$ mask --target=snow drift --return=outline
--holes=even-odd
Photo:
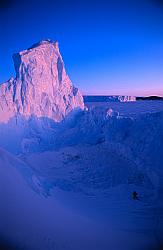
[[[49,197],[44,195],[48,189],[48,186],[45,181],[42,185],[41,182],[28,165],[3,150],[0,150],[0,198],[1,202],[0,209],[0,245],[1,249],[5,249],[44,250],[58,249],[59,250],[65,249],[74,250],[93,249],[98,250],[101,246],[103,250],[108,250],[108,244],[103,234],[96,223],[86,217],[76,214],[60,204],[56,199],[56,195]]]

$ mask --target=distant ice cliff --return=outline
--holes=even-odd
[[[95,95],[85,95],[84,98],[84,102],[127,102],[136,101],[136,97],[134,96],[129,96],[125,95],[127,96],[119,95],[120,96],[116,95],[109,96],[105,95],[107,96]]]

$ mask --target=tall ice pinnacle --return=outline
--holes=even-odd
[[[11,78],[8,82],[3,83],[0,87],[0,121],[8,121],[12,117],[18,114],[22,114],[26,117],[33,115],[40,117],[47,117],[57,122],[61,121],[66,115],[76,108],[84,108],[83,98],[78,89],[73,86],[65,70],[64,63],[59,51],[58,42],[54,42],[49,40],[43,40],[28,49],[13,55],[13,57],[16,73],[16,79]]]

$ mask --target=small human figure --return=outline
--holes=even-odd
[[[139,199],[138,194],[135,190],[134,192],[133,190],[132,197],[134,200],[138,200]]]

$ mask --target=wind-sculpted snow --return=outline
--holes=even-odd
[[[97,108],[70,115],[61,123],[54,123],[54,121],[47,118],[43,118],[31,117],[27,120],[22,116],[14,118],[7,124],[0,124],[0,134],[1,138],[0,145],[15,154],[34,154],[35,159],[36,153],[48,151],[58,150],[65,151],[65,147],[80,148],[80,153],[75,154],[81,158],[76,161],[66,162],[71,166],[70,171],[72,170],[74,162],[74,171],[77,171],[76,163],[80,162],[80,168],[83,168],[80,178],[84,180],[85,184],[87,179],[89,181],[92,177],[97,175],[97,180],[99,175],[106,179],[105,183],[97,183],[93,184],[103,188],[130,182],[151,187],[156,186],[153,182],[153,176],[152,171],[159,173],[161,165],[163,142],[162,138],[163,134],[162,128],[163,118],[161,113],[134,118],[128,117],[121,117],[118,113],[111,110],[102,110]],[[42,160],[39,164],[35,163],[34,169],[37,170],[41,168],[41,162],[44,163],[45,168],[44,171],[48,170],[46,159],[49,157],[45,157],[45,162]],[[119,174],[123,164],[123,174]],[[58,185],[64,186],[67,184],[62,184],[57,181]],[[67,185],[74,185],[73,183],[68,181]],[[153,121],[158,124],[153,127]],[[55,157],[59,159],[54,153],[53,165]],[[88,159],[84,157],[85,152]],[[111,160],[108,154],[112,155]],[[147,171],[151,175],[147,176]],[[157,144],[155,140],[157,137]],[[65,164],[62,165],[64,169]],[[110,179],[112,174],[112,179]],[[79,176],[74,178],[79,178]],[[83,151],[81,156],[82,149]]]
[[[28,49],[13,55],[13,57],[16,73],[16,79],[12,78],[7,82],[3,83],[0,87],[0,121],[5,122],[9,121],[9,119],[18,114],[28,117],[34,115],[37,117],[47,117],[57,122],[62,120],[66,115],[74,109],[77,108],[83,109],[84,106],[82,97],[78,89],[73,86],[65,70],[63,61],[58,48],[58,43],[47,40],[45,40]]]
[[[115,158],[120,159],[121,163],[123,162],[122,157],[127,158],[126,163],[119,164],[124,166],[124,174],[123,178],[117,176],[115,181],[116,185],[122,181],[125,184],[128,179],[133,180],[130,182],[142,183],[147,186],[153,187],[157,185],[158,181],[158,177],[161,172],[162,175],[163,131],[163,112],[149,113],[133,116],[125,116],[118,112],[111,109],[96,107],[83,111],[69,114],[66,119],[59,123],[55,123],[52,119],[46,118],[39,118],[32,116],[27,119],[22,116],[12,118],[7,124],[0,124],[0,134],[1,138],[0,145],[6,149],[16,154],[29,154],[39,152],[58,150],[61,150],[67,147],[86,147],[87,153],[92,151],[93,146],[98,158],[100,147],[102,147],[102,154],[106,155],[106,159],[102,158],[105,164],[107,161],[107,151],[115,154]],[[108,173],[107,179],[109,180],[110,173],[107,168],[104,168],[103,173]],[[81,159],[83,167],[84,166],[91,163],[85,162]],[[89,154],[89,159],[92,159],[92,153]],[[134,166],[128,169],[128,164]],[[97,166],[95,171],[99,172]],[[110,186],[110,182],[108,181],[108,187]],[[137,181],[140,177],[141,181]],[[98,164],[101,166],[102,162]],[[116,173],[116,168],[114,172]]]
[[[63,121],[59,123],[54,121],[54,120],[47,117],[39,117],[32,115],[28,117],[22,115],[18,115],[13,117],[6,123],[0,123],[0,135],[1,139],[0,142],[0,146],[10,152],[18,155],[23,153],[25,154],[50,150],[57,148],[57,142],[56,140],[63,127],[66,132],[66,128]],[[76,115],[80,113],[78,109],[77,110],[73,110],[73,112],[69,113],[67,120],[69,119],[72,120],[70,117],[74,117],[73,119],[76,119]]]
[[[107,147],[108,151],[114,152],[118,155],[121,155],[135,163],[139,170],[140,170],[151,175],[151,181],[155,185],[157,185],[157,181],[159,174],[163,174],[162,165],[163,141],[163,112],[153,113],[149,113],[132,117],[126,117],[122,116],[117,112],[110,111],[108,116],[108,110],[96,108],[94,108],[79,114],[77,118],[66,123],[66,121],[60,132],[56,137],[55,144],[60,147],[68,146],[83,145],[87,145],[94,146],[103,145]],[[152,170],[157,176],[155,180],[153,175],[152,177]],[[136,170],[136,166],[132,169]]]
[[[89,145],[96,145],[102,143],[107,143],[116,150],[123,151],[126,156],[134,158],[134,160],[138,160],[149,166],[156,166],[160,167],[161,163],[163,146],[163,112],[149,113],[131,116],[125,116],[115,110],[98,107],[79,112],[73,112],[68,115],[66,119],[59,123],[54,122],[53,120],[46,117],[39,118],[36,116],[30,116],[28,119],[21,115],[13,117],[8,123],[0,123],[0,146],[5,148],[10,151],[17,154],[22,153],[38,152],[60,148],[62,147],[82,144]]]

